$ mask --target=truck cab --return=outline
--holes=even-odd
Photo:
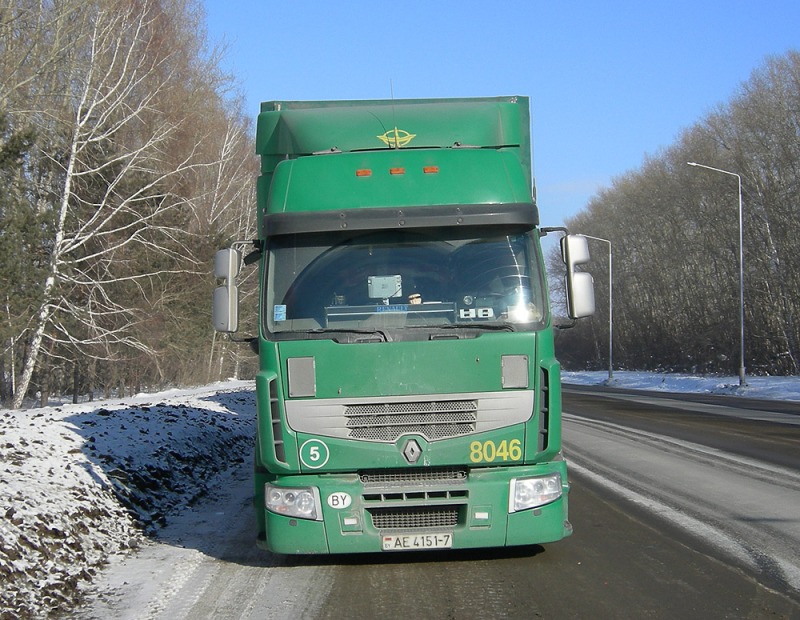
[[[258,186],[259,237],[254,243],[260,268],[259,356],[255,488],[259,545],[278,553],[341,553],[520,545],[555,541],[569,535],[567,467],[561,452],[560,368],[553,350],[553,319],[549,304],[531,172],[528,99],[509,98],[351,102],[272,102],[262,105],[256,145],[263,162]],[[569,236],[562,240],[572,318],[593,312],[591,277],[576,267],[589,259],[584,238]],[[214,324],[219,331],[234,332],[237,326],[236,280],[242,253],[236,248],[219,253],[215,273],[225,282],[215,291]]]

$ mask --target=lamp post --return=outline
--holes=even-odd
[[[738,208],[739,230],[739,303],[740,325],[740,351],[739,386],[746,386],[744,331],[744,268],[743,245],[743,221],[742,198],[742,186],[741,177],[739,174],[717,168],[694,162],[687,162],[688,165],[707,169],[724,174],[737,177],[738,183]]]
[[[603,242],[608,244],[609,284],[609,359],[608,382],[611,382],[613,377],[613,284],[612,261],[611,243],[609,240],[587,235],[581,235],[587,238],[597,241]]]

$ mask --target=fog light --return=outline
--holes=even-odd
[[[316,487],[304,487],[296,488],[280,487],[267,483],[265,487],[265,508],[271,512],[281,515],[313,520],[321,520],[319,492]]]
[[[562,483],[560,473],[556,472],[545,476],[526,478],[512,479],[510,484],[509,511],[511,513],[541,506],[553,502],[562,496]]]

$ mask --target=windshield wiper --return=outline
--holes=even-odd
[[[454,323],[448,324],[433,326],[430,326],[437,329],[471,329],[493,331],[516,331],[512,324],[504,323],[500,324],[496,323]]]
[[[317,329],[308,330],[304,333],[311,334],[354,334],[372,336],[378,336],[382,342],[388,342],[392,340],[384,331],[375,329],[371,330],[366,329],[344,328],[319,328]]]

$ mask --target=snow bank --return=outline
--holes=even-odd
[[[604,385],[610,387],[655,391],[686,393],[703,393],[723,395],[733,395],[747,398],[785,400],[800,400],[800,377],[793,376],[785,377],[768,377],[754,376],[746,378],[747,386],[740,386],[738,376],[707,376],[628,371],[614,371],[610,382],[606,371],[587,371],[583,372],[562,372],[562,380],[566,383],[571,383],[583,385]]]
[[[111,555],[137,547],[148,532],[162,525],[178,506],[192,503],[207,494],[217,473],[250,456],[255,422],[255,401],[252,383],[232,382],[194,389],[119,400],[18,411],[0,410],[0,506],[7,507],[0,523],[0,619],[10,619],[67,614],[75,605],[85,587]]]

